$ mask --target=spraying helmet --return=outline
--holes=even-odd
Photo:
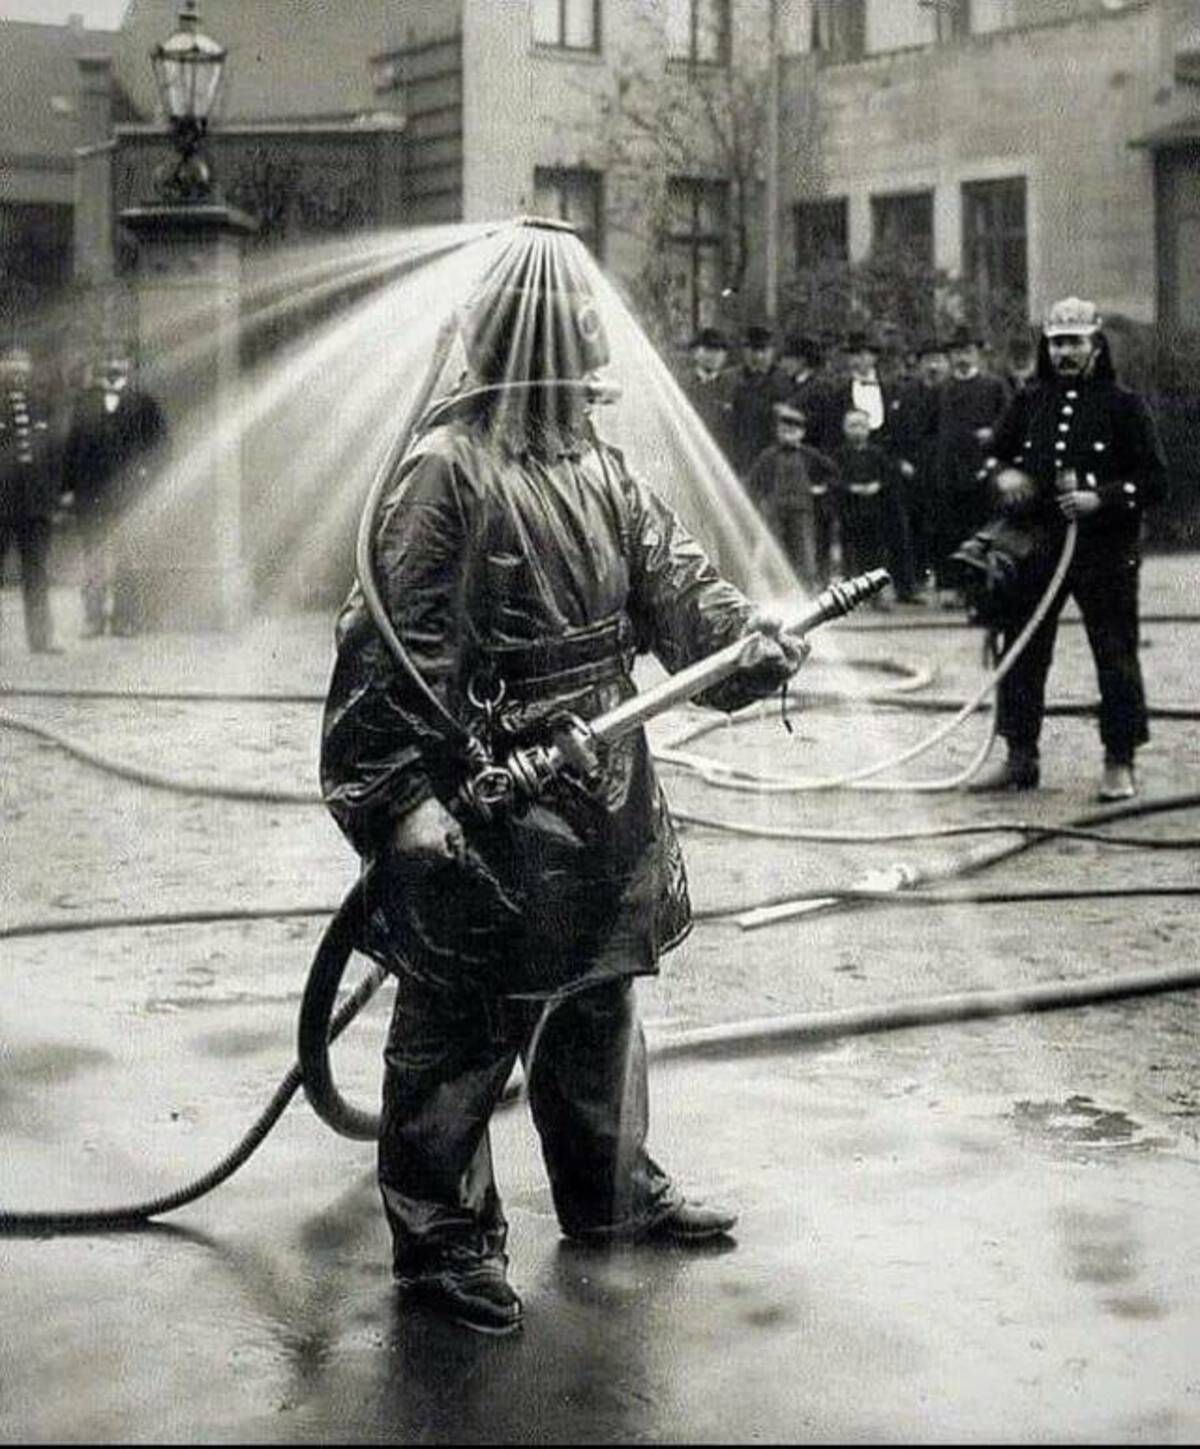
[[[556,383],[576,381],[608,363],[608,341],[585,270],[587,259],[583,244],[569,228],[529,220],[518,227],[513,240],[479,282],[460,313],[460,326],[468,363],[477,380],[486,385]]]

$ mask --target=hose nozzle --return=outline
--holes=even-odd
[[[866,600],[880,593],[892,579],[887,569],[876,569],[849,579],[835,582],[819,594],[803,617],[789,628],[789,632],[802,634],[822,623],[846,615]]]

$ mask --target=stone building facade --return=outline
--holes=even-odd
[[[745,307],[762,307],[768,202],[767,45],[772,11],[780,70],[776,228],[781,283],[825,250],[860,259],[882,240],[907,247],[946,272],[1023,289],[1031,317],[1065,289],[1093,294],[1111,312],[1176,331],[1200,326],[1196,217],[1200,212],[1200,7],[1195,0],[774,0],[344,0],[335,7],[312,0],[205,0],[201,22],[230,49],[226,98],[213,143],[220,173],[235,194],[266,198],[271,229],[489,219],[544,209],[575,221],[613,272],[627,281],[648,269],[650,282],[675,292],[679,328],[710,318],[732,280]],[[6,73],[19,77],[0,114],[0,244],[9,277],[32,270],[34,284],[103,280],[115,267],[115,211],[144,180],[138,159],[153,147],[154,89],[146,52],[174,27],[175,0],[132,0],[120,32],[0,24]],[[731,162],[727,136],[705,122],[720,76],[759,82],[758,149]],[[363,176],[339,201],[325,176]],[[281,202],[288,188],[308,191],[307,204]]]

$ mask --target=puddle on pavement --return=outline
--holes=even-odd
[[[1151,1150],[1172,1145],[1170,1138],[1157,1134],[1122,1110],[1104,1107],[1086,1095],[1072,1095],[1060,1101],[1017,1100],[1008,1118],[1023,1136],[1036,1139],[1057,1150],[1073,1155],[1099,1153],[1120,1153]]]

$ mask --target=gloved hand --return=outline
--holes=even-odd
[[[466,841],[460,824],[436,797],[431,796],[402,817],[394,826],[390,843],[392,853],[397,857],[415,864],[431,864],[442,861],[463,860],[466,852]]]
[[[1066,519],[1073,521],[1087,517],[1098,511],[1100,507],[1100,498],[1094,490],[1086,489],[1069,489],[1058,494],[1057,499],[1059,510]]]
[[[798,671],[810,655],[812,646],[807,637],[786,633],[781,618],[764,610],[756,610],[747,622],[747,633],[755,636],[746,654],[743,669],[765,688],[780,687]]]

